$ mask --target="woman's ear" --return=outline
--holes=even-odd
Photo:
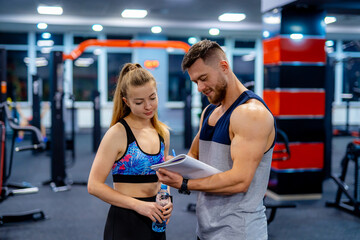
[[[122,99],[127,106],[129,107],[129,105],[126,98],[124,96]]]

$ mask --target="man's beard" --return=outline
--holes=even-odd
[[[222,82],[215,86],[214,91],[215,94],[214,95],[212,98],[208,97],[207,97],[210,103],[216,105],[220,103],[225,97],[227,88],[227,82],[224,80],[222,80]]]

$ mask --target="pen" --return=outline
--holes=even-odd
[[[176,156],[175,151],[176,150],[172,149],[173,156]]]

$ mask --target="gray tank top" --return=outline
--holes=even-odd
[[[268,185],[273,149],[276,140],[270,148],[266,153],[265,152],[247,192],[230,195],[217,195],[203,192],[199,192],[196,207],[196,212],[198,221],[197,234],[201,240],[230,240],[234,239],[238,240],[260,240],[267,239],[267,222],[263,200]],[[222,171],[226,171],[231,169],[233,164],[230,153],[230,147],[229,126],[231,113],[237,107],[252,98],[259,100],[267,107],[263,100],[251,91],[245,91],[240,96],[222,116],[217,122],[215,126],[208,125],[208,118],[217,106],[209,105],[205,113],[199,141],[199,160],[217,168]]]

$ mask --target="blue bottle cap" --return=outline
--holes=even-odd
[[[168,186],[164,184],[161,184],[161,189],[167,189]]]

